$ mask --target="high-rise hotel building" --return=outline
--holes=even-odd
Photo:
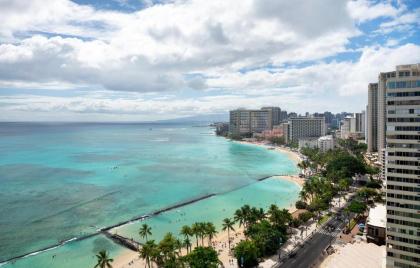
[[[386,77],[382,82],[386,88],[386,170],[387,234],[387,267],[393,267],[416,268],[420,267],[420,64],[397,66],[396,71]]]
[[[239,135],[257,133],[261,132],[265,130],[272,129],[272,114],[270,110],[257,110],[237,109],[230,112],[229,132],[234,135]]]
[[[378,122],[377,117],[378,119],[378,84],[376,83],[372,83],[368,85],[368,100],[367,117],[368,115],[367,124],[367,136],[368,152],[376,152],[377,150],[377,143],[378,143],[377,139],[378,133],[377,135]]]
[[[295,142],[298,143],[299,139],[306,138],[318,138],[325,135],[326,131],[325,117],[312,117],[306,116],[308,117],[294,117],[289,119],[289,131],[288,135],[291,142]]]

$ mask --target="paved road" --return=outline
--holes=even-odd
[[[339,221],[334,217],[330,220],[329,220],[325,226],[331,226],[331,229],[324,228],[313,235],[312,238],[305,243],[302,248],[299,249],[294,256],[289,258],[281,264],[278,264],[273,267],[298,268],[308,268],[320,257],[322,253],[330,244],[340,232],[345,225],[344,221]]]

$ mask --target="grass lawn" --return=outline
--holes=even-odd
[[[321,225],[327,221],[328,221],[328,219],[332,216],[329,214],[325,215],[318,221],[319,226],[320,225]]]
[[[355,219],[351,219],[350,224],[350,229],[348,230],[352,230],[355,226],[357,223]]]

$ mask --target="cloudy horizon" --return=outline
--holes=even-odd
[[[325,0],[312,1],[248,0],[215,1],[197,0],[80,0],[76,1],[64,0],[0,0],[0,13],[2,20],[0,27],[0,121],[150,121],[213,114],[222,114],[239,107],[256,108],[264,106],[278,106],[285,110],[299,113],[310,112],[359,112],[365,109],[367,102],[367,84],[376,81],[379,72],[394,70],[396,65],[420,63],[420,36],[418,31],[420,19],[420,3],[414,0],[398,1],[371,1],[367,0],[349,1]]]

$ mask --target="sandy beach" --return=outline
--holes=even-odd
[[[219,232],[213,240],[213,246],[219,254],[219,259],[221,260],[225,267],[238,267],[234,258],[228,250],[228,232],[218,230]],[[139,257],[139,253],[129,250],[125,250],[121,255],[114,257],[113,267],[116,268],[142,267],[146,267],[146,262]],[[285,154],[296,164],[300,162],[301,158],[299,154],[284,147],[272,146],[265,143],[239,141],[240,143],[257,145],[269,149],[274,148],[274,150]],[[243,228],[236,225],[235,228],[235,232],[230,232],[231,240],[231,247],[233,248],[236,244],[245,239]],[[287,180],[296,184],[301,188],[305,181],[297,175],[290,175],[288,176],[274,176],[273,178],[284,180]],[[292,204],[288,209],[290,213],[296,212],[296,208]],[[182,254],[187,253],[183,249]],[[207,245],[206,241],[204,245]]]
[[[244,144],[249,144],[263,147],[269,150],[271,149],[282,153],[287,155],[291,161],[292,159],[292,161],[297,164],[301,162],[302,160],[301,155],[297,152],[293,151],[290,149],[286,147],[282,146],[278,146],[272,145],[266,142],[252,141],[234,141],[236,142]]]

